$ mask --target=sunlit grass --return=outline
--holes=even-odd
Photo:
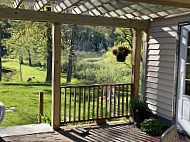
[[[45,83],[46,74],[46,70],[42,68],[38,67],[30,67],[30,66],[26,64],[22,65],[22,70],[23,82],[20,81],[19,69],[19,65],[18,60],[14,59],[3,59],[3,68],[5,68],[16,71],[16,74],[9,78],[9,82],[4,81],[6,80],[5,76],[3,76],[3,80],[0,84],[0,102],[3,102],[6,108],[7,109],[8,109],[12,106],[17,107],[11,112],[7,112],[5,113],[5,117],[3,121],[0,125],[0,127],[17,125],[26,124],[31,124],[38,123],[37,120],[38,113],[39,109],[39,103],[38,105],[39,99],[39,92],[42,91],[44,92],[44,113],[48,113],[51,112],[51,83]],[[72,79],[72,82],[69,84],[79,84],[84,82],[79,81],[76,79]],[[65,86],[66,76],[67,75],[62,75],[61,81],[63,86],[64,84]],[[33,78],[31,77],[36,77],[31,82],[27,82],[28,78]]]

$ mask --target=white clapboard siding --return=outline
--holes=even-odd
[[[148,72],[147,75],[147,76],[151,77],[160,78],[166,79],[164,78],[172,78],[173,76],[173,74],[169,74],[156,72]]]
[[[150,61],[162,61],[175,62],[175,59],[171,56],[167,56],[153,55],[148,55],[148,58],[146,58]]]
[[[169,116],[172,115],[172,112],[170,112],[160,109],[162,108],[157,109],[157,107],[153,105],[149,104],[148,105],[149,109],[151,110],[153,114],[156,114],[163,117],[164,118],[172,121],[172,118]]]
[[[173,50],[171,49],[176,50],[176,44],[175,43],[171,44],[172,43],[168,44],[150,44],[148,48],[149,49],[151,49],[156,50],[154,49],[163,50]]]
[[[163,109],[163,110],[170,111],[172,106],[173,105],[170,105],[160,101],[161,100],[157,100],[148,98],[146,100],[147,103],[155,106]]]
[[[169,86],[164,85],[160,84],[153,83],[149,82],[147,82],[147,87],[154,89],[157,89],[171,93],[173,92],[173,89]]]
[[[160,61],[148,61],[147,65],[152,66],[156,66],[157,67],[161,66],[164,67],[173,68],[173,63],[172,62]]]
[[[172,97],[172,93],[165,91],[157,89],[151,88],[147,88],[146,92],[149,93],[155,94],[155,95],[159,94],[161,96],[165,96],[163,97],[167,98],[171,99]]]
[[[176,31],[177,33],[177,26],[176,26],[172,24],[173,25],[168,25],[161,27],[163,26],[159,27],[161,26],[157,27],[150,27],[152,28],[148,31],[151,33],[163,32],[163,31],[167,32],[165,31]]]
[[[177,36],[177,32],[175,31],[166,31],[168,32],[164,31],[160,31],[160,32],[151,33],[150,38],[162,38],[163,36],[166,37],[170,37],[168,38],[173,37],[175,38]]]
[[[149,42],[150,46],[152,44],[173,44],[171,43],[176,44],[176,39],[172,38],[159,38],[153,39],[155,38],[149,38],[148,44]]]
[[[151,111],[156,114],[169,120],[172,120],[173,116],[172,112],[173,104],[173,97],[176,88],[174,88],[175,84],[175,75],[176,71],[174,71],[176,62],[176,56],[178,29],[178,23],[181,22],[185,21],[190,20],[190,15],[183,15],[185,16],[181,16],[164,19],[154,19],[156,20],[150,22],[149,36],[147,54],[147,60],[146,64],[147,64],[146,70],[145,95],[146,100]]]
[[[170,102],[170,98],[168,98],[161,96],[153,94],[147,93],[147,96],[146,97],[150,99],[156,100],[165,104],[170,105],[172,106],[172,102]]]
[[[174,70],[173,69],[175,68],[164,67],[160,67],[148,66],[147,70],[149,71],[158,72],[170,74],[173,74]]]
[[[175,50],[150,50],[149,48],[148,55],[164,55],[175,56],[176,52]]]

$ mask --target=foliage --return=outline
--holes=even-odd
[[[128,47],[123,47],[119,46],[118,49],[114,49],[112,50],[113,54],[113,55],[117,56],[118,55],[128,56],[129,53],[130,55],[131,51],[131,49],[130,51]]]
[[[115,32],[114,30],[115,40],[115,45],[119,45],[122,44],[120,45],[127,43],[128,47],[130,47],[132,50],[133,45],[132,47],[133,43],[133,32],[132,28],[116,28]]]
[[[142,131],[147,133],[148,134],[152,135],[153,136],[161,136],[164,131],[165,131],[164,126],[164,125],[160,123],[157,119],[150,117],[152,118],[146,119],[139,125],[141,125],[141,129]]]
[[[51,114],[50,111],[47,115],[46,113],[42,116],[38,116],[38,121],[39,123],[40,119],[39,121],[40,118],[39,117],[41,117],[41,124],[42,123],[47,123],[51,125]]]
[[[91,83],[97,83],[101,84],[106,83],[119,83],[130,82],[131,72],[131,63],[130,65],[131,59],[131,55],[127,57],[127,59],[126,63],[119,63],[115,60],[115,56],[112,53],[112,49],[114,48],[110,48],[108,52],[102,56],[103,55],[99,54],[93,55],[96,53],[90,52],[86,52],[85,56],[82,52],[78,53],[77,51],[77,55],[76,68],[75,77],[78,79],[85,79],[85,80],[90,82]]]
[[[136,112],[145,112],[148,108],[148,106],[145,101],[144,101],[138,97],[133,97],[130,101],[130,107],[133,112],[135,111]]]
[[[11,27],[7,29],[7,32],[12,36],[9,38],[5,38],[3,41],[3,43],[7,50],[9,55],[10,56],[14,58],[18,57],[18,55],[23,57],[26,59],[32,58],[33,62],[35,63],[39,63],[44,65],[44,57],[45,59],[47,55],[46,50],[46,43],[47,39],[46,34],[46,28],[47,28],[44,23],[35,22],[31,22],[25,21],[26,22],[20,21],[9,21],[10,26]]]

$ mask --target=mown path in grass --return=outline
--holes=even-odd
[[[39,91],[43,91],[44,93],[44,113],[48,113],[51,112],[51,84],[49,83],[43,83],[45,82],[46,74],[46,70],[42,68],[38,67],[35,66],[31,67],[26,64],[22,65],[22,68],[23,82],[20,81],[19,70],[19,65],[18,60],[12,59],[3,59],[3,68],[9,70],[14,71],[14,73],[12,72],[6,73],[8,74],[3,74],[3,80],[0,84],[0,102],[3,102],[6,108],[11,110],[10,106],[11,107],[15,107],[16,108],[12,111],[6,111],[5,116],[3,121],[0,125],[0,127],[19,125],[27,124],[31,124],[38,123],[37,120],[38,113],[39,109],[39,103],[38,105],[39,99]],[[64,83],[67,77],[63,74],[61,79],[62,85],[66,85]],[[73,79],[71,83],[72,84],[77,84],[84,83],[74,79]],[[28,78],[32,78],[31,82],[27,82]],[[33,77],[34,77],[36,78],[34,80]],[[10,74],[13,73],[12,75]]]

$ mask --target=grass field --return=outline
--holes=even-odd
[[[46,70],[37,66],[30,67],[27,63],[22,65],[22,70],[23,82],[20,81],[19,65],[18,60],[14,59],[3,59],[3,68],[10,72],[3,73],[3,80],[0,84],[0,102],[3,102],[5,106],[9,111],[6,111],[4,120],[0,125],[0,127],[19,125],[29,124],[33,124],[38,123],[39,103],[39,92],[43,90],[44,96],[44,114],[49,115],[51,111],[51,83],[45,83],[46,74]],[[88,87],[85,90],[85,97],[83,93],[84,91],[82,88],[81,91],[81,114],[80,118],[83,119],[88,117],[88,103],[87,105],[88,97]],[[68,120],[69,116],[69,106],[71,109],[71,119],[73,119],[74,105],[74,92],[71,96],[71,100],[69,99],[70,93],[68,88],[67,90],[67,95],[66,108],[67,112],[65,120]],[[87,82],[81,81],[73,78],[71,84],[66,84],[66,75],[62,73],[61,81],[61,85],[77,85],[88,84]],[[61,118],[63,121],[64,117],[63,111],[64,109],[64,100],[65,96],[64,93],[64,89],[62,89],[61,112]],[[79,91],[77,88],[76,95],[76,118],[78,118],[79,104]],[[92,96],[93,88],[91,88],[90,101],[90,118],[92,118],[93,111],[92,108]],[[96,116],[97,104],[97,93],[95,95],[95,109],[94,116]],[[99,109],[99,117],[101,110],[100,108],[101,104],[101,99],[99,96],[98,100],[99,104],[98,111]],[[103,101],[104,106],[103,109],[103,116],[105,116],[105,98]],[[124,104],[126,104],[126,99],[124,95],[123,99]],[[28,78],[32,78],[33,81],[27,82]],[[115,88],[116,94],[118,94],[118,88]],[[122,102],[121,97],[120,100],[120,108],[122,108],[121,103]],[[107,110],[107,115],[109,115],[109,105]],[[99,94],[101,94],[101,86],[99,89]],[[112,96],[112,103],[113,105],[114,99]],[[14,106],[15,108],[12,112],[11,110]],[[84,97],[86,104],[84,106]],[[71,106],[69,105],[69,101],[71,101]],[[113,106],[112,108],[112,116],[113,114]],[[95,92],[98,92],[96,87]],[[126,106],[124,110],[126,113]],[[120,89],[120,95],[122,92]],[[83,112],[85,107],[85,113]],[[118,106],[116,106],[117,111]],[[123,90],[126,92],[126,89]]]
[[[51,84],[49,83],[45,83],[46,71],[45,69],[38,67],[31,67],[26,64],[22,65],[22,68],[23,82],[20,81],[19,70],[19,65],[18,60],[14,59],[3,59],[3,68],[5,68],[12,71],[11,73],[3,74],[3,80],[1,84],[0,82],[0,102],[3,102],[6,108],[6,109],[10,109],[10,107],[17,107],[12,111],[6,111],[4,120],[3,121],[0,125],[0,127],[17,125],[38,123],[37,120],[38,113],[39,91],[43,91],[44,93],[44,112],[47,113],[51,112]],[[71,84],[81,84],[84,82],[79,81],[73,78]],[[65,85],[65,81],[66,79],[64,74],[63,74],[61,79],[62,85]],[[36,77],[31,82],[27,82],[28,78],[33,78],[31,77]],[[13,75],[10,74],[12,73]]]

